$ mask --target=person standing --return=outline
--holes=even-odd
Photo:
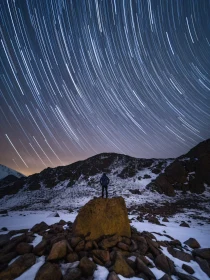
[[[102,187],[102,199],[104,196],[104,189],[106,192],[106,198],[108,198],[108,185],[110,181],[106,174],[107,173],[103,173],[103,174],[100,180],[100,183]]]

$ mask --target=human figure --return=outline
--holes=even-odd
[[[108,198],[108,190],[107,190],[109,182],[110,182],[109,178],[106,176],[106,172],[105,174],[104,172],[100,180],[100,183],[102,187],[102,199],[104,196],[104,188],[106,192],[106,198]]]

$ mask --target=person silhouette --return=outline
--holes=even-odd
[[[106,192],[106,198],[108,198],[108,185],[110,181],[111,180],[107,177],[106,173],[103,173],[103,174],[100,180],[100,183],[102,187],[102,199],[104,196],[104,188]]]

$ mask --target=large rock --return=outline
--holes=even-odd
[[[196,256],[200,257],[204,259],[210,260],[210,248],[204,248],[202,249],[194,249],[192,252],[193,255]]]
[[[124,199],[121,197],[114,198],[108,199],[99,198],[91,200],[83,207],[81,209],[73,225],[73,236],[85,236],[86,240],[93,240],[98,238],[104,235],[109,235],[118,234],[118,235],[130,237],[131,233],[129,221],[126,207]]]
[[[68,244],[66,240],[61,240],[63,241],[60,241],[54,244],[47,259],[48,260],[54,260],[64,258],[67,254],[67,250]]]
[[[183,243],[187,245],[191,248],[194,249],[200,248],[200,245],[197,240],[193,238],[190,238]]]
[[[138,271],[143,273],[148,277],[150,278],[148,279],[152,279],[154,278],[155,280],[155,275],[153,273],[144,263],[141,259],[137,257],[136,262],[137,269]]]
[[[80,260],[79,267],[81,269],[82,273],[83,276],[86,277],[92,276],[96,268],[96,264],[90,260],[86,257],[84,257]]]
[[[181,251],[177,249],[172,248],[174,247],[168,246],[170,247],[167,247],[168,252],[174,257],[179,259],[185,262],[189,262],[194,258],[191,256],[192,255],[185,252]]]
[[[174,161],[173,163],[168,166],[165,170],[165,172],[167,179],[169,182],[169,183],[173,184],[178,182],[179,183],[185,183],[187,180],[187,174],[184,167],[180,161]]]
[[[196,262],[198,263],[200,267],[209,277],[210,279],[210,267],[207,261],[204,259],[197,257],[195,257]]]
[[[30,253],[28,254],[23,255],[17,259],[5,270],[1,272],[0,273],[0,279],[5,280],[11,280],[16,278],[33,265],[35,264],[36,260],[36,258],[34,254]]]
[[[171,275],[175,273],[175,267],[173,261],[171,261],[168,257],[163,254],[159,255],[158,255],[155,260],[156,267],[160,269],[169,275]]]
[[[51,262],[46,262],[39,270],[36,275],[35,280],[58,280],[62,279],[62,274],[58,265],[54,264],[49,263]]]
[[[116,253],[116,257],[115,262],[112,268],[112,270],[116,272],[116,274],[119,274],[125,277],[133,277],[135,274],[134,270],[127,264],[123,257],[120,253]]]
[[[157,187],[158,187],[157,190],[159,193],[163,193],[167,195],[168,196],[175,196],[174,188],[173,187],[169,182],[167,179],[166,175],[164,174],[160,174],[156,179],[154,182]]]

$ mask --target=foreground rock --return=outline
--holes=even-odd
[[[130,237],[131,235],[129,221],[126,207],[124,199],[121,197],[115,197],[117,198],[106,199],[100,198],[94,199],[88,202],[85,206],[81,208],[73,226],[73,234],[76,236],[84,236],[86,240],[96,239],[104,235],[110,235],[117,234],[121,236],[125,236]]]

